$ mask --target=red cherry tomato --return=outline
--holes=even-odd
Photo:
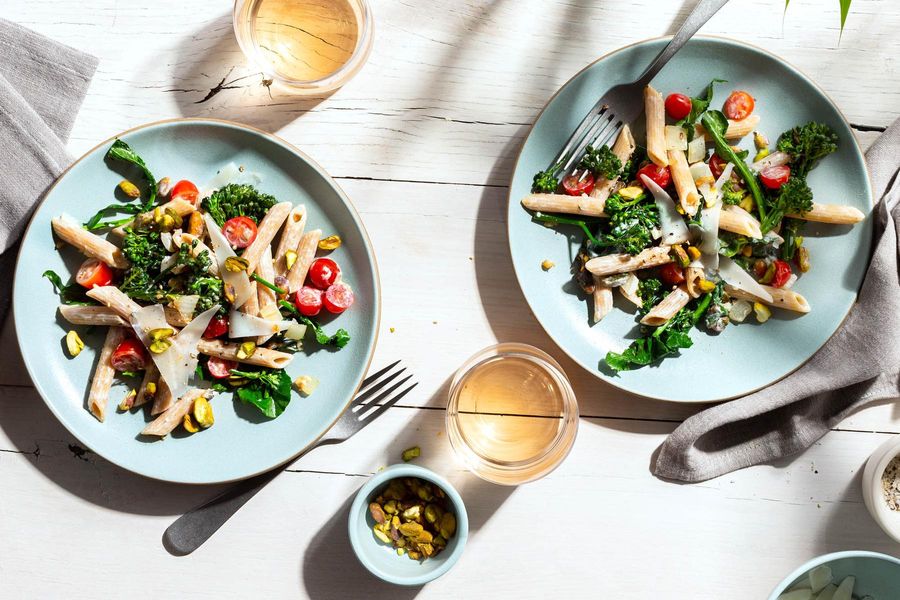
[[[338,265],[334,260],[327,258],[317,258],[311,265],[308,274],[308,278],[312,285],[321,290],[325,290],[339,279],[341,271]]]
[[[727,162],[715,153],[711,155],[709,162],[709,166],[712,173],[717,180],[721,175],[727,163]]]
[[[243,216],[239,216],[228,220],[223,224],[222,231],[224,235],[232,247],[239,248],[246,248],[253,242],[257,235],[258,230],[256,225],[250,217]]]
[[[786,165],[779,165],[777,166],[771,166],[764,169],[759,173],[760,181],[769,189],[777,190],[787,182],[790,177],[790,167]]]
[[[755,106],[755,101],[747,92],[741,91],[734,91],[726,100],[724,104],[723,111],[726,117],[733,120],[742,120],[749,116],[753,111]]]
[[[687,117],[690,113],[692,106],[691,98],[686,95],[679,93],[672,93],[665,100],[665,111],[672,119],[679,120]]]
[[[210,321],[202,335],[203,339],[212,339],[217,338],[227,333],[229,326],[229,322],[227,316],[215,315]]]
[[[339,282],[330,286],[325,292],[323,302],[325,309],[332,313],[339,314],[343,312],[353,304],[354,300],[354,294],[349,285]]]
[[[674,263],[667,263],[666,265],[662,266],[659,272],[661,280],[668,285],[677,285],[683,283],[685,280],[683,269]]]
[[[238,368],[238,362],[216,357],[210,357],[207,364],[207,369],[214,378],[221,379],[229,377],[232,369]]]
[[[190,203],[196,206],[199,196],[199,191],[195,184],[187,180],[179,180],[172,188],[170,194],[170,200],[174,200],[179,199]]]
[[[790,278],[792,274],[792,270],[789,264],[783,260],[777,259],[773,262],[775,269],[771,284],[773,287],[780,288],[784,286]]]
[[[94,258],[89,258],[82,263],[77,272],[76,277],[76,282],[80,285],[88,289],[110,285],[113,280],[113,271],[108,265]]]
[[[145,368],[148,358],[147,352],[142,343],[138,340],[134,338],[127,338],[119,344],[113,353],[110,358],[110,365],[117,371],[139,371]]]
[[[294,301],[295,305],[300,313],[305,316],[315,316],[321,311],[323,304],[323,294],[322,290],[308,286],[304,286],[296,292]]]
[[[562,185],[566,194],[573,196],[580,196],[583,194],[590,194],[594,188],[595,182],[594,176],[588,171],[576,171],[562,179]]]
[[[638,170],[636,175],[637,181],[642,181],[640,176],[644,175],[653,181],[662,188],[665,188],[669,186],[671,179],[671,175],[668,167],[661,167],[653,163],[649,163]]]

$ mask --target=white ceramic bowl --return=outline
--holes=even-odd
[[[889,537],[900,543],[900,511],[892,511],[883,499],[882,476],[889,462],[900,454],[900,434],[888,439],[873,452],[866,463],[862,479],[862,491],[865,504],[870,514]]]

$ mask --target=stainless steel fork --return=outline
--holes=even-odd
[[[615,139],[623,125],[634,121],[643,111],[643,90],[659,71],[685,44],[728,0],[701,0],[687,18],[673,37],[636,81],[625,84],[620,84],[608,90],[587,113],[549,168],[558,176],[567,174],[589,145],[596,147],[606,144]]]
[[[251,498],[286,468],[288,464],[240,482],[203,504],[184,514],[168,527],[163,536],[163,543],[168,551],[177,555],[186,555],[197,549]],[[398,368],[400,361],[396,361],[365,379],[350,406],[326,434],[306,450],[304,454],[317,447],[343,442],[372,422],[417,386],[417,382],[408,383],[413,375],[408,375],[389,386],[405,371],[404,367]]]

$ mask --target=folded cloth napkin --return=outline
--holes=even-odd
[[[50,185],[71,162],[65,151],[65,144],[77,113],[97,65],[97,59],[44,37],[8,21],[0,19],[0,158],[6,176],[0,178],[0,280],[8,281],[12,279],[18,240],[36,203]],[[0,292],[0,323],[7,312],[11,287]]]
[[[900,225],[900,179],[900,123],[900,119],[885,131],[865,154],[876,198],[880,199],[873,212],[875,249],[858,299],[841,328],[805,365],[784,379],[754,394],[710,408],[689,418],[672,433],[660,447],[654,469],[656,476],[689,482],[704,481],[738,469],[788,456],[807,448],[848,415],[871,403],[900,398],[900,277],[898,273],[898,229]]]

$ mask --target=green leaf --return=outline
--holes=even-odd
[[[257,407],[261,413],[270,418],[275,418],[281,415],[290,403],[291,397],[291,379],[283,369],[262,369],[254,371],[244,371],[233,369],[230,374],[250,381],[248,383],[236,389],[236,394],[243,403],[252,405]]]
[[[155,202],[158,190],[156,180],[143,159],[126,143],[120,139],[116,139],[108,151],[105,157],[108,160],[118,160],[135,165],[141,170],[147,185],[148,192],[147,197],[142,207],[143,212],[149,210]]]
[[[314,332],[317,342],[322,345],[331,346],[342,348],[348,344],[351,338],[348,332],[342,328],[337,330],[334,335],[329,335],[316,323],[309,318],[299,313],[295,306],[285,300],[281,300],[278,305],[290,312],[300,322],[306,325]]]
[[[699,117],[708,109],[713,97],[714,83],[723,83],[727,80],[717,78],[710,81],[703,94],[691,98],[691,109],[688,115],[684,118],[676,122],[676,125],[684,128],[689,141],[693,139],[694,133],[694,126]]]
[[[714,143],[716,154],[723,159],[734,164],[734,167],[749,189],[762,219],[766,217],[766,209],[762,192],[756,177],[745,163],[729,145],[724,136],[728,126],[727,118],[718,110],[709,110],[701,116],[701,123]]]
[[[841,15],[840,18],[840,34],[842,37],[842,34],[849,11],[851,4],[852,0],[839,0],[840,10]]]
[[[66,285],[63,284],[59,275],[52,270],[47,270],[41,275],[50,281],[56,294],[60,297],[60,300],[63,304],[88,306],[97,304],[85,295],[85,288],[74,282]]]

